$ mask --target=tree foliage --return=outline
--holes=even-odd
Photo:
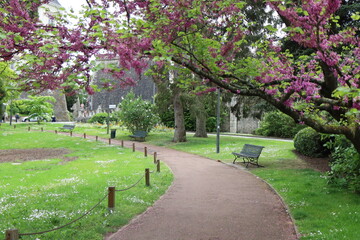
[[[83,13],[74,27],[67,27],[65,18],[56,16],[57,23],[50,26],[40,24],[35,14],[28,14],[45,1],[29,1],[9,0],[9,4],[3,7],[0,12],[1,45],[0,56],[4,59],[10,59],[18,53],[22,53],[22,59],[26,64],[19,66],[27,80],[23,84],[29,88],[51,88],[83,85],[90,92],[89,78],[91,70],[100,67],[94,65],[93,56],[104,53],[107,58],[120,58],[118,63],[103,69],[122,79],[123,83],[130,84],[135,80],[125,77],[125,70],[134,69],[139,73],[145,69],[150,58],[160,67],[171,61],[199,76],[197,86],[203,86],[203,91],[215,91],[215,85],[235,94],[260,97],[294,119],[324,133],[344,134],[353,144],[360,153],[360,130],[358,117],[360,113],[360,91],[359,87],[360,65],[360,43],[355,24],[339,24],[344,18],[338,15],[341,4],[341,0],[331,0],[279,1],[275,0],[259,1],[259,4],[265,4],[278,13],[282,22],[286,26],[279,36],[277,26],[270,22],[265,25],[260,39],[258,29],[253,27],[258,23],[248,20],[246,13],[251,7],[247,1],[217,0],[211,1],[195,0],[191,1],[163,0],[144,1],[140,0],[119,1],[113,0],[88,0],[89,6]],[[295,54],[281,44],[289,41],[279,40],[289,40],[306,50]],[[251,40],[253,55],[243,55],[244,46],[248,46]],[[360,19],[358,12],[349,12],[350,18],[355,21]]]
[[[49,102],[55,102],[55,98],[51,96],[29,96],[30,99],[24,104],[26,104],[26,108],[30,115],[37,118],[39,123],[44,120],[49,121],[51,116],[53,113],[53,105]]]
[[[15,84],[14,80],[16,76],[14,72],[10,69],[9,64],[10,63],[4,62],[0,62],[0,103],[5,102],[15,96],[17,91],[16,92]]]

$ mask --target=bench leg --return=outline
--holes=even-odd
[[[246,164],[247,162],[246,167],[247,168],[251,160],[248,158],[247,157],[247,161]]]

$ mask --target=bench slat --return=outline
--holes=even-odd
[[[60,129],[69,130],[73,130],[75,127],[75,125],[63,125],[63,127],[59,127]]]
[[[147,132],[145,131],[135,131],[133,135],[129,135],[129,137],[134,138],[136,140],[141,141],[145,141],[145,137],[147,136]]]

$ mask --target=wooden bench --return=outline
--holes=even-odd
[[[245,144],[240,152],[241,153],[233,152],[232,153],[235,157],[235,158],[233,162],[234,164],[237,158],[242,158],[244,165],[246,162],[246,166],[247,168],[250,163],[259,167],[264,167],[258,164],[258,159],[264,147],[262,146],[247,144]]]
[[[63,127],[58,127],[62,130],[67,130],[72,131],[75,127],[75,125],[63,125]]]
[[[129,135],[129,137],[134,138],[134,140],[139,141],[145,141],[145,137],[147,136],[147,132],[145,131],[141,131],[137,130],[139,131],[135,131],[133,135]]]

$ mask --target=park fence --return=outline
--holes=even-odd
[[[5,240],[19,240],[23,236],[39,235],[59,230],[69,226],[70,225],[81,220],[83,218],[89,214],[97,207],[107,198],[108,200],[108,209],[111,214],[115,208],[115,200],[116,192],[120,192],[127,191],[135,187],[145,178],[145,185],[150,187],[150,174],[155,172],[151,170],[147,167],[144,174],[133,184],[128,187],[121,189],[116,189],[116,187],[108,187],[107,193],[103,196],[101,198],[99,201],[83,214],[67,223],[62,225],[55,228],[37,232],[26,233],[22,233],[17,229],[12,229],[6,230],[5,235]],[[154,152],[154,162],[156,165],[156,172],[160,172],[160,160],[157,159],[157,154],[158,153]],[[148,153],[147,147],[144,147],[144,156],[147,157]],[[132,146],[133,151],[135,151],[135,143],[133,143]],[[124,143],[125,142],[121,141],[121,146],[124,147]],[[55,134],[59,134],[57,130],[55,130]],[[86,134],[84,132],[84,138],[86,138]],[[96,141],[98,141],[98,136],[96,136]],[[109,144],[111,144],[111,139],[109,139]],[[70,136],[72,136],[72,132],[70,132]],[[30,126],[27,130],[30,131]],[[43,131],[43,128],[40,129]]]

